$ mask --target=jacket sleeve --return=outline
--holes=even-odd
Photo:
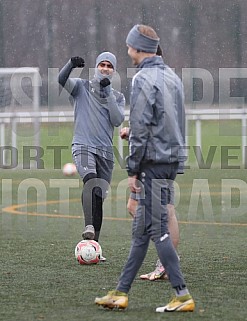
[[[132,90],[130,106],[130,125],[129,148],[129,155],[127,158],[127,171],[129,176],[132,176],[138,174],[140,170],[140,164],[146,151],[147,143],[149,135],[149,128],[154,118],[155,94],[155,87],[148,80],[142,79],[138,80],[136,79],[132,87]]]
[[[113,126],[117,127],[121,125],[124,120],[124,114],[125,102],[125,98],[123,94],[119,94],[119,95],[117,98],[114,94],[112,90],[110,93],[110,94],[107,99],[107,105],[110,117],[110,120]]]
[[[71,72],[73,69],[71,61],[69,60],[65,66],[63,67],[59,73],[58,80],[59,84],[63,87],[73,96],[74,96],[77,90],[77,79],[75,78],[69,78],[69,76]]]
[[[182,82],[179,79],[179,82],[176,87],[176,95],[175,100],[177,109],[178,117],[178,123],[183,141],[184,147],[184,151],[181,151],[183,155],[179,157],[179,161],[178,174],[183,174],[184,172],[184,165],[187,159],[186,151],[185,146],[186,141],[185,134],[186,134],[185,125],[186,124],[184,104],[184,94]]]

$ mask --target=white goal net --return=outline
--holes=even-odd
[[[39,120],[38,117],[33,118],[29,125],[24,128],[22,121],[22,115],[33,112],[39,112],[40,106],[40,92],[41,80],[38,68],[25,67],[21,68],[0,68],[0,168],[16,168],[19,164],[19,157],[21,160],[22,149],[22,145],[26,143],[35,146],[40,146]]]

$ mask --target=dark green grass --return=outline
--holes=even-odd
[[[150,243],[150,249],[144,263],[135,280],[131,291],[129,308],[126,312],[104,311],[93,304],[94,297],[104,295],[107,291],[115,288],[120,273],[129,251],[131,232],[131,222],[125,208],[127,195],[126,184],[121,180],[126,179],[125,171],[116,166],[113,178],[111,195],[105,204],[105,216],[122,219],[120,221],[105,219],[100,242],[108,262],[93,266],[79,266],[74,257],[74,248],[80,237],[83,224],[81,218],[53,218],[23,215],[14,215],[2,212],[0,216],[1,233],[0,280],[0,319],[5,321],[16,320],[24,321],[39,320],[59,321],[64,320],[164,320],[222,320],[226,321],[239,320],[246,320],[247,310],[245,302],[247,293],[246,286],[246,271],[247,257],[246,253],[247,211],[245,204],[247,197],[246,191],[233,188],[230,196],[232,209],[225,214],[222,200],[227,201],[222,192],[222,183],[225,179],[242,181],[241,189],[246,183],[246,170],[188,170],[186,174],[177,178],[178,185],[180,189],[180,200],[177,207],[180,224],[180,237],[179,253],[182,267],[188,286],[196,301],[196,309],[195,313],[177,314],[155,314],[155,307],[166,304],[173,294],[168,282],[147,282],[139,280],[138,276],[153,269],[156,259],[155,247]],[[52,188],[51,183],[56,179],[61,181],[61,185],[69,181],[61,175],[61,171],[15,171],[1,171],[1,179],[12,179],[12,192],[2,186],[4,192],[0,194],[3,207],[21,202],[21,186],[25,182],[43,183],[46,187],[46,200],[59,200],[60,196],[57,188]],[[62,213],[63,207],[59,207],[59,203],[46,205],[46,213],[76,216],[81,215],[80,192],[79,188],[70,188],[69,198],[76,201],[70,203],[68,212]],[[196,203],[191,194],[193,186],[200,179],[204,179],[200,187],[208,183],[210,194],[204,193]],[[35,202],[37,198],[35,188],[29,188],[28,203]],[[21,208],[20,211],[37,212],[37,205]],[[212,201],[213,215],[207,215]],[[242,211],[235,215],[239,206],[242,206]],[[27,181],[35,177],[36,181]],[[73,179],[80,181],[76,175]],[[12,200],[6,200],[11,195]]]
[[[247,213],[247,178],[245,169],[227,169],[221,151],[221,146],[240,146],[239,122],[204,122],[202,128],[203,158],[207,159],[210,146],[217,146],[209,169],[198,169],[198,163],[191,147],[189,161],[190,169],[183,175],[177,177],[177,213],[180,223],[180,233],[181,239],[179,247],[182,269],[189,288],[196,301],[196,309],[195,313],[179,314],[155,314],[155,307],[166,304],[173,294],[168,282],[145,282],[138,279],[139,274],[153,270],[156,259],[156,253],[152,244],[130,292],[130,302],[128,310],[124,312],[105,311],[96,307],[93,302],[95,297],[115,288],[120,273],[129,251],[131,234],[131,221],[126,209],[126,202],[128,195],[125,169],[120,169],[118,161],[115,168],[109,197],[105,203],[105,218],[100,242],[108,262],[94,266],[79,266],[75,260],[74,255],[75,245],[80,239],[83,222],[81,211],[80,198],[80,187],[71,187],[66,195],[58,187],[67,186],[73,183],[81,187],[79,176],[66,178],[61,175],[61,165],[72,160],[70,148],[73,128],[71,124],[66,124],[51,126],[42,125],[41,143],[44,150],[43,160],[45,170],[0,170],[0,225],[1,229],[0,240],[1,247],[0,264],[0,320],[8,321],[13,320],[50,320],[54,321],[105,320],[210,320],[239,321],[246,320],[247,311],[246,304],[246,273],[247,257],[246,253]],[[32,145],[31,128],[25,127],[18,141],[21,146]],[[15,215],[5,212],[4,208],[11,205],[24,203],[27,198],[28,206],[19,209],[25,215]],[[231,150],[230,155],[235,155],[238,159],[229,159],[228,165],[241,166],[241,150]],[[54,163],[54,151],[48,146],[64,146],[60,162]],[[194,124],[190,122],[189,133],[189,141],[191,146],[195,145]],[[70,215],[70,218],[47,217],[27,215],[26,212],[34,214]],[[18,148],[20,165],[23,161],[23,148]],[[44,202],[40,205],[29,205],[40,200]],[[29,183],[29,187],[26,198],[25,189]],[[59,203],[69,198],[71,202]],[[45,201],[58,201],[51,204]],[[114,139],[116,145],[117,136]]]
[[[211,121],[202,121],[201,126],[202,142],[202,147],[201,151],[202,153],[203,161],[200,166],[200,162],[196,156],[195,148],[196,144],[196,139],[195,122],[191,121],[188,122],[188,141],[189,149],[188,153],[189,159],[189,164],[198,167],[203,166],[205,162],[208,167],[211,163],[213,166],[217,165],[218,167],[227,166],[237,166],[241,165],[242,159],[242,153],[241,148],[242,144],[241,139],[241,122],[237,120],[230,121],[226,120],[215,120]],[[228,154],[231,158],[227,157]]]
[[[188,165],[190,166],[202,168],[202,166],[206,166],[210,168],[217,165],[219,167],[240,166],[242,163],[241,140],[241,128],[240,121],[235,120],[229,121],[226,120],[222,121],[202,121],[202,154],[203,162],[199,161],[195,151],[196,146],[195,131],[195,122],[191,121],[188,122],[188,142],[189,148],[188,152],[189,160]],[[41,135],[40,144],[43,149],[42,164],[45,169],[55,169],[60,168],[64,164],[72,161],[71,152],[71,144],[73,133],[73,123],[57,123],[55,124],[41,124]],[[33,128],[29,125],[20,124],[17,130],[18,160],[18,164],[30,163],[29,158],[35,157],[36,153],[35,149],[30,148],[34,145]],[[114,140],[114,144],[118,149],[118,130],[115,130]],[[9,131],[6,135],[9,139],[7,145],[11,144],[10,126]],[[125,148],[124,155],[126,156],[129,148]],[[126,147],[127,143],[123,142],[124,146]],[[32,161],[31,164],[36,165]]]

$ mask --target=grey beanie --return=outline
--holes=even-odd
[[[95,67],[97,68],[100,62],[105,61],[109,61],[112,65],[114,70],[116,70],[117,61],[115,55],[110,52],[104,52],[100,54],[96,59],[96,65]]]
[[[126,39],[126,44],[137,50],[148,53],[156,53],[159,42],[159,37],[158,39],[154,39],[147,36],[141,33],[140,33],[138,29],[139,25],[135,25],[130,31]]]

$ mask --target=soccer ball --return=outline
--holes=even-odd
[[[75,175],[76,171],[77,172],[75,164],[71,163],[66,163],[63,167],[63,174],[66,176],[70,176]]]
[[[75,250],[75,256],[79,264],[83,265],[96,264],[100,261],[100,257],[102,256],[102,251],[101,247],[99,243],[93,240],[82,240],[76,245]]]

